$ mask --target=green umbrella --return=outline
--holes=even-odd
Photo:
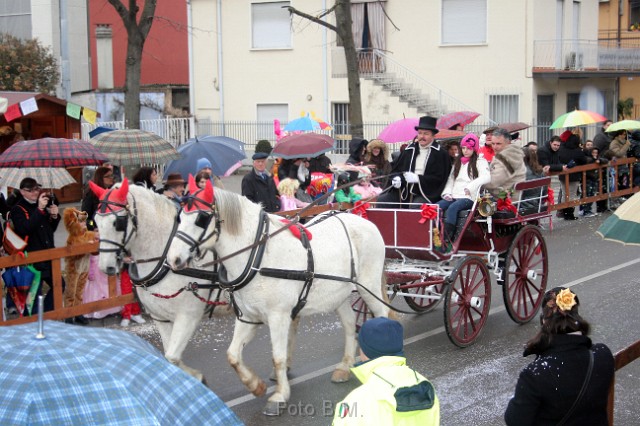
[[[640,193],[636,193],[619,207],[616,210],[598,229],[597,233],[605,239],[618,242],[627,245],[640,245]]]
[[[613,132],[621,130],[633,130],[640,129],[640,121],[634,120],[624,120],[617,122],[613,123],[607,128],[606,132]]]

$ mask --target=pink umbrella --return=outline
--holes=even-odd
[[[436,128],[441,129],[448,129],[455,125],[459,124],[463,127],[472,122],[481,114],[476,112],[470,111],[459,111],[450,113],[444,115],[438,119],[436,124]]]
[[[386,126],[378,136],[378,139],[380,139],[387,143],[393,143],[411,141],[417,135],[417,131],[415,129],[419,122],[419,118],[405,118],[393,122]]]

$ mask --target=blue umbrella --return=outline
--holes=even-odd
[[[316,131],[321,129],[321,126],[319,122],[313,119],[307,114],[304,116],[293,120],[288,123],[283,129],[290,132],[295,131]]]
[[[242,423],[230,409],[211,391],[165,359],[153,346],[136,336],[122,331],[90,327],[85,328],[47,320],[44,324],[45,338],[36,338],[38,325],[33,323],[14,326],[0,327],[0,338],[3,343],[0,347],[0,418],[3,424],[20,425],[86,425],[90,424],[109,425],[178,425],[182,424],[205,425],[238,425]]]
[[[105,127],[100,126],[89,132],[89,137],[92,138],[102,133],[109,132],[117,129]]]
[[[180,173],[183,178],[187,178],[190,173],[194,175],[198,172],[197,167],[197,163],[200,158],[206,158],[211,162],[213,173],[218,176],[224,175],[228,170],[246,157],[244,143],[235,139],[223,136],[213,136],[210,135],[188,140],[188,142],[178,147],[177,151],[181,154],[181,158],[176,160],[170,161],[165,168],[164,178],[166,179],[170,173]]]

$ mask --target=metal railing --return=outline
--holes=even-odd
[[[190,138],[194,136],[195,120],[192,116],[188,118],[171,118],[144,120],[140,120],[140,129],[154,133],[160,136],[172,144],[176,148],[187,141]],[[89,133],[97,127],[106,127],[116,129],[125,129],[124,121],[110,121],[108,122],[97,122],[94,124],[86,123],[82,123],[81,128],[81,136],[83,140],[90,140]]]
[[[594,71],[635,71],[640,70],[640,51],[637,39],[633,39],[616,44],[612,44],[610,40],[540,40],[534,41],[534,51],[533,68],[573,71],[589,70]]]

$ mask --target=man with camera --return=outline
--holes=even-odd
[[[15,232],[27,241],[26,252],[32,252],[54,248],[54,234],[60,221],[59,210],[52,193],[43,190],[34,178],[24,178],[20,184],[20,193],[22,197],[10,211],[10,218]],[[50,261],[36,263],[32,265],[41,272],[41,284],[38,289],[37,295],[42,294],[43,285],[52,286],[52,269]],[[44,311],[53,310],[53,291],[47,291],[44,301]]]

